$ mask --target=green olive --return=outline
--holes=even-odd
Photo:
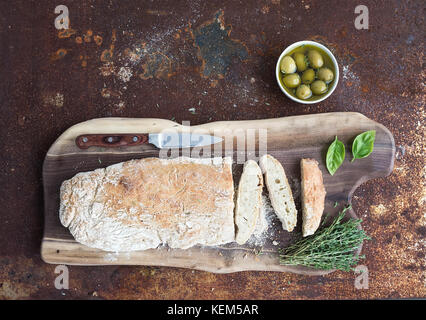
[[[303,72],[302,77],[301,76],[302,83],[307,84],[311,84],[315,79],[315,71],[312,69],[307,69],[307,70]]]
[[[299,99],[303,99],[304,100],[309,98],[312,96],[312,92],[309,86],[304,84],[303,84],[299,86],[296,91],[296,95]]]
[[[324,67],[318,70],[318,79],[322,80],[326,83],[328,84],[329,83],[333,80],[334,76],[333,72],[328,68]]]
[[[311,85],[311,89],[314,95],[320,95],[326,92],[327,90],[327,86],[325,82],[321,80],[315,80]]]
[[[309,62],[311,67],[315,69],[321,68],[323,66],[324,62],[323,58],[319,52],[315,50],[311,50],[308,52],[308,56]]]
[[[290,74],[283,77],[283,81],[284,85],[288,88],[295,88],[300,85],[301,80],[299,74],[295,73],[291,74]]]
[[[298,71],[301,72],[305,71],[307,68],[308,67],[307,60],[304,54],[299,52],[295,52],[297,53],[294,53],[293,57],[295,61],[297,68]]]
[[[285,74],[291,74],[295,72],[296,72],[297,69],[295,61],[289,56],[285,56],[281,61],[280,66],[280,70]]]

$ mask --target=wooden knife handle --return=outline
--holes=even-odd
[[[149,134],[85,134],[77,137],[75,141],[76,145],[81,149],[86,149],[93,146],[110,148],[113,147],[130,146],[134,146],[143,144],[148,143]]]

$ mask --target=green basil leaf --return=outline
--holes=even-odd
[[[352,163],[355,159],[359,159],[364,158],[371,154],[373,150],[374,146],[375,137],[376,131],[374,130],[370,130],[372,131],[367,131],[358,135],[354,140],[352,146],[352,150],[353,158],[351,161]]]
[[[326,157],[326,166],[330,174],[333,175],[341,165],[343,162],[345,158],[345,148],[344,144],[340,141],[338,140],[337,135],[335,139],[331,144],[328,149]]]

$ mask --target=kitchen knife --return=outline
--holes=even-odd
[[[111,147],[134,146],[140,145],[148,143],[154,145],[158,148],[180,148],[201,147],[221,142],[223,139],[219,137],[203,134],[179,133],[154,133],[152,134],[91,134],[81,135],[76,138],[75,142],[78,147],[82,149],[86,149],[93,146],[110,148]]]

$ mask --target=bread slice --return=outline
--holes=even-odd
[[[257,237],[261,236],[263,232],[265,232],[268,228],[268,222],[266,218],[266,213],[264,209],[263,208],[263,201],[262,199],[262,204],[258,219],[257,220],[253,233],[253,235],[257,236]]]
[[[265,183],[267,187],[272,206],[275,212],[282,224],[283,229],[289,232],[292,232],[297,223],[297,211],[290,186],[287,179],[284,169],[280,162],[270,155],[263,155],[260,160],[260,165],[265,176]]]
[[[59,218],[64,227],[68,227],[75,240],[87,246],[108,251],[129,251],[155,248],[161,244],[174,248],[185,249],[198,244],[212,246],[233,242],[235,238],[234,211],[234,189],[231,158],[208,158],[202,159],[181,157],[173,159],[148,158],[123,162],[107,167],[88,172],[79,173],[69,180],[64,181],[61,187]]]
[[[304,237],[314,234],[319,227],[324,209],[324,205],[326,192],[324,186],[322,173],[318,166],[318,162],[313,159],[301,159],[301,190],[303,217],[302,232]]]
[[[252,160],[248,160],[244,165],[243,172],[240,179],[238,189],[235,213],[235,223],[237,227],[236,238],[236,242],[239,244],[244,244],[254,232],[260,214],[262,203],[262,198],[261,200],[263,185],[263,179],[261,170],[257,163]]]

